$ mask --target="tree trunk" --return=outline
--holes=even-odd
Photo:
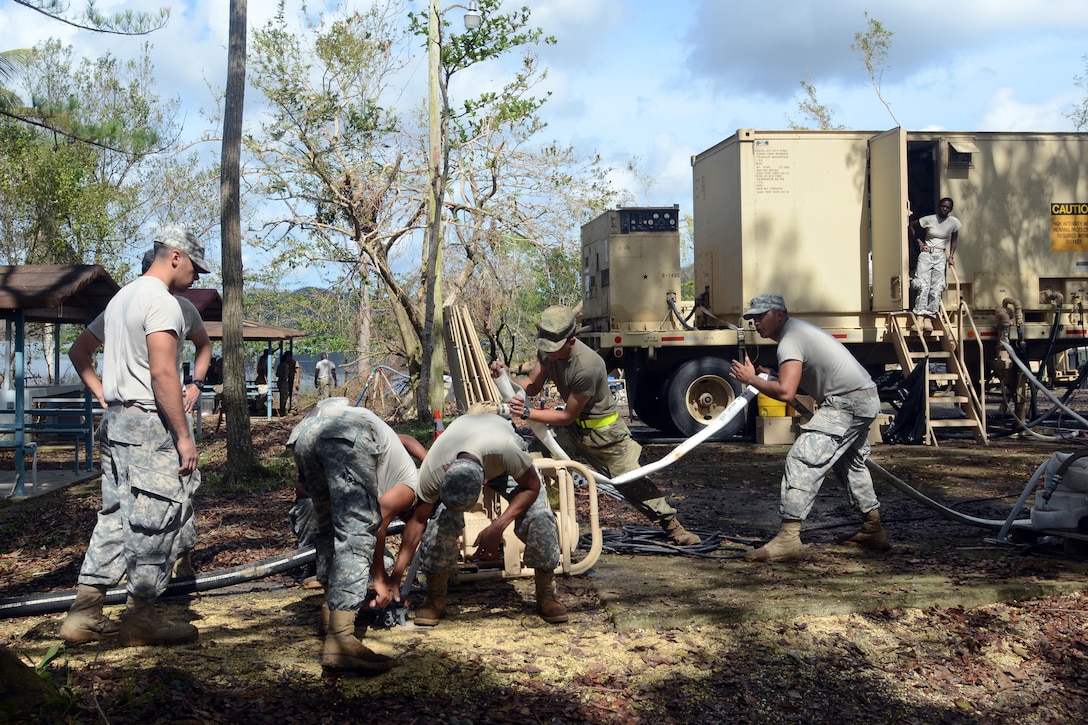
[[[227,461],[226,476],[235,481],[250,474],[255,467],[246,390],[243,329],[243,302],[244,286],[242,264],[240,206],[240,156],[246,64],[245,58],[246,48],[247,0],[230,0],[228,67],[224,115],[221,170],[221,219],[223,282],[224,405],[226,414]]]
[[[360,263],[360,279],[361,279],[359,304],[357,312],[357,335],[358,359],[357,374],[360,380],[366,380],[372,367],[370,352],[370,346],[372,330],[372,302],[371,289],[369,281],[369,265],[364,262]]]

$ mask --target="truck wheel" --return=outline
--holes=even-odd
[[[672,423],[682,436],[689,437],[698,433],[717,419],[718,415],[741,393],[741,385],[729,377],[729,362],[716,358],[705,357],[687,361],[671,374],[665,386],[669,415]],[[746,419],[746,411],[742,410],[728,425],[715,435],[716,440],[731,436],[743,429]]]
[[[646,425],[668,434],[675,434],[664,396],[664,376],[659,373],[647,370],[640,370],[636,375],[633,388],[634,394],[631,398],[632,389],[628,389],[629,401],[636,416]]]

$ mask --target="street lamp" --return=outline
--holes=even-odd
[[[444,189],[441,164],[442,140],[441,123],[442,103],[439,85],[441,52],[440,39],[440,19],[443,13],[438,0],[429,0],[428,38],[429,84],[428,110],[429,124],[429,182],[427,268],[428,274],[426,283],[424,324],[422,334],[423,367],[421,371],[421,403],[425,401],[426,405],[417,404],[417,411],[421,419],[430,418],[432,405],[431,397],[432,379],[442,380],[444,356],[436,353],[438,347],[435,343],[443,328],[441,278],[442,215],[441,206]],[[445,11],[457,8],[465,9],[464,23],[468,30],[478,29],[482,21],[477,2],[473,0],[468,6],[452,4]]]

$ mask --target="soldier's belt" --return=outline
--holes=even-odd
[[[597,419],[578,419],[576,423],[578,427],[586,429],[595,429],[605,427],[614,423],[618,420],[618,412],[615,412],[610,415]]]

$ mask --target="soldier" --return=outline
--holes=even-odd
[[[478,535],[474,543],[480,558],[497,556],[503,533],[508,526],[515,524],[515,533],[525,545],[524,564],[534,569],[537,611],[549,623],[568,622],[567,608],[557,599],[554,588],[554,571],[560,560],[557,526],[539,475],[521,438],[507,419],[493,414],[461,415],[449,425],[429,450],[420,470],[420,498],[425,502],[440,503],[436,525],[427,528],[423,542],[422,568],[426,575],[427,591],[425,600],[413,618],[419,626],[436,626],[446,609],[449,574],[457,571],[458,539],[464,528],[464,513],[474,507],[485,483],[508,501],[508,508]]]
[[[563,409],[532,409],[518,397],[510,402],[512,416],[547,424],[553,427],[556,439],[564,451],[581,455],[600,471],[613,478],[640,468],[641,446],[631,438],[630,431],[621,417],[608,384],[607,369],[599,355],[575,337],[578,328],[574,311],[562,304],[546,308],[537,324],[537,357],[528,377],[515,380],[529,396],[538,394],[549,379],[554,382],[564,400]],[[673,543],[683,546],[698,545],[701,538],[682,527],[676,512],[652,480],[644,477],[615,487],[625,500],[648,519],[662,528]],[[506,366],[500,361],[491,364],[492,375],[497,378]]]
[[[745,560],[767,562],[796,560],[804,556],[800,536],[801,524],[808,515],[827,474],[834,469],[847,488],[852,507],[863,515],[862,529],[840,543],[881,551],[890,548],[881,522],[878,502],[866,463],[869,454],[868,431],[881,406],[877,388],[867,372],[838,340],[806,321],[790,318],[783,297],[776,294],[765,294],[752,299],[743,318],[753,320],[759,335],[777,341],[778,379],[761,379],[750,360],[732,360],[731,376],[746,386],[750,385],[769,397],[790,403],[800,388],[815,398],[819,406],[814,416],[804,427],[788,453],[781,488],[780,513],[782,521],[779,533],[763,547],[746,551]],[[759,372],[774,372],[763,368]]]
[[[167,621],[156,614],[154,603],[167,586],[179,548],[178,534],[185,529],[186,508],[199,481],[196,448],[189,426],[183,397],[179,348],[186,335],[186,322],[175,295],[188,288],[206,268],[203,243],[187,230],[168,226],[156,237],[154,259],[147,273],[123,288],[108,305],[104,315],[104,358],[101,400],[107,404],[104,426],[103,508],[80,573],[78,593],[60,632],[67,641],[85,641],[111,636],[116,631],[123,646],[172,644],[195,641],[200,634],[192,624]],[[120,557],[127,575],[128,602],[119,629],[101,613],[106,587],[118,581],[116,566]],[[90,385],[94,373],[89,354],[72,358],[79,376]],[[121,545],[107,552],[97,544],[118,538]]]
[[[425,451],[420,443],[407,436],[399,436],[372,411],[346,405],[346,398],[322,402],[314,415],[297,424],[288,441],[298,469],[299,482],[312,501],[316,524],[317,576],[326,591],[321,630],[325,636],[321,664],[327,669],[357,671],[384,671],[395,665],[393,658],[370,651],[355,635],[355,618],[367,595],[368,580],[372,580],[375,594],[370,606],[383,607],[393,600],[400,601],[399,584],[421,538],[433,506],[417,501],[418,475],[407,449],[421,459]],[[410,511],[398,556],[391,574],[385,571],[383,557],[374,552],[384,552],[387,527],[395,516]]]

